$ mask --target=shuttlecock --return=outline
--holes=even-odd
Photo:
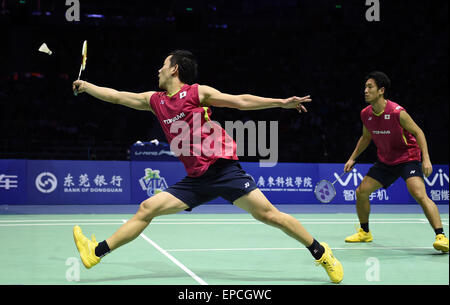
[[[46,43],[44,43],[40,46],[39,51],[47,54],[50,55],[52,54],[52,51],[47,47]]]

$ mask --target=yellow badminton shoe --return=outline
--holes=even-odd
[[[316,265],[321,265],[326,271],[330,279],[333,283],[340,283],[343,279],[344,273],[342,264],[335,258],[328,244],[321,242],[320,244],[325,248],[325,252],[319,260],[316,260]]]
[[[373,237],[370,231],[369,232],[365,232],[362,228],[359,228],[357,233],[354,234],[345,238],[345,242],[353,243],[362,242],[371,242],[373,239]]]
[[[433,242],[433,247],[437,250],[444,252],[448,252],[449,250],[449,239],[443,234],[438,234],[437,236],[436,234],[436,239],[434,243]]]
[[[76,246],[80,254],[81,259],[84,265],[88,269],[99,263],[101,258],[95,255],[95,248],[97,247],[98,243],[96,240],[94,235],[92,235],[92,240],[91,240],[84,236],[80,227],[77,224],[73,229],[73,235]]]

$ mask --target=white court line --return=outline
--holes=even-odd
[[[170,252],[198,252],[219,251],[260,251],[283,250],[307,250],[307,248],[213,248],[209,249],[169,249],[165,251]],[[366,247],[354,248],[355,247],[349,248],[343,248],[333,247],[332,250],[406,250],[429,249],[435,249],[432,247],[376,247],[370,248]]]
[[[0,223],[0,227],[19,227],[23,226],[27,227],[32,226],[62,226],[85,225],[112,225],[123,224],[123,222],[77,222],[69,223],[71,222],[61,223],[11,223],[3,222],[5,223]],[[152,225],[264,225],[264,224],[256,220],[252,222],[152,222]],[[428,224],[428,221],[419,220],[417,221],[371,221],[370,225],[375,224]],[[358,221],[344,222],[319,222],[306,222],[302,222],[303,225],[341,225],[358,224]],[[442,222],[444,226],[448,226],[449,224],[445,222]]]
[[[177,218],[174,218],[170,219],[158,219],[154,221],[162,221],[160,222],[167,221],[255,221],[255,219],[253,218],[238,218],[226,219],[208,218],[210,219],[203,218],[199,219],[193,218],[181,219]],[[296,218],[297,220],[302,221],[358,221],[357,218]],[[371,220],[377,221],[388,220],[394,221],[395,220],[404,220],[427,221],[426,219],[420,218],[379,218],[371,217]],[[448,222],[448,219],[441,219],[443,220],[447,220]]]
[[[17,223],[24,222],[28,223],[29,222],[76,222],[80,221],[82,222],[101,221],[121,221],[121,219],[60,219],[56,220],[52,219],[22,219],[18,220],[0,220],[0,223]]]
[[[120,222],[108,222],[102,223],[88,222],[85,223],[9,223],[11,224],[6,223],[0,224],[0,227],[15,227],[46,226],[63,226],[86,225],[111,225],[124,224]],[[255,222],[251,223],[247,222],[194,222],[190,223],[188,222],[184,222],[162,223],[152,222],[152,226],[159,225],[261,225],[265,225],[260,222]],[[356,220],[355,222],[302,222],[303,225],[340,225],[359,224]],[[427,224],[427,222],[418,221],[420,222],[371,222],[370,225],[379,224]],[[443,225],[448,226],[448,223],[443,223]]]
[[[103,222],[108,221],[121,221],[121,219],[56,219],[58,220],[50,219],[15,219],[11,220],[0,220],[0,223],[15,223],[48,222],[79,222],[77,221],[86,222],[99,221]],[[206,219],[198,219],[194,218],[184,219],[176,219],[156,219],[151,223],[168,222],[193,222],[197,221],[202,222],[227,222],[231,221],[246,222],[257,222],[254,218],[243,219],[238,218],[226,219],[216,219],[212,218]],[[348,221],[355,222],[359,221],[355,218],[350,219],[330,218],[310,218],[306,219],[302,218],[298,218],[296,219],[302,222],[319,221],[324,221],[328,222],[333,221],[340,222],[344,222],[348,223]],[[428,220],[423,218],[371,218],[371,222],[384,221],[417,221],[428,222]],[[448,221],[449,219],[442,218],[442,221]]]
[[[253,219],[249,221],[229,221],[219,222],[215,221],[205,222],[192,222],[189,220],[181,220],[174,222],[163,222],[155,221],[151,224],[165,225],[180,224],[180,225],[184,224],[191,225],[209,225],[214,224],[221,225],[219,224],[228,225],[240,224],[245,225],[253,225],[257,224],[260,225],[264,225],[263,223]],[[395,219],[385,219],[389,221],[379,221],[382,219],[378,219],[374,220],[371,220],[370,224],[421,224],[428,223],[427,219],[424,221],[421,219],[411,219],[412,221],[402,221],[403,219],[396,219],[400,221],[391,221]],[[310,219],[301,221],[302,224],[359,224],[358,220],[344,221],[337,221],[334,219],[331,221],[316,221],[320,219]]]
[[[118,222],[116,223],[112,222],[102,223],[97,223],[93,222],[91,223],[20,223],[4,224],[0,224],[0,227],[11,227],[30,226],[65,226],[84,225],[113,225],[122,224],[122,222]]]
[[[165,250],[145,235],[145,234],[142,233],[139,235],[143,238],[159,251],[168,258],[179,267],[193,278],[199,283],[202,285],[208,285],[206,282],[199,277],[193,272],[176,259]],[[127,220],[122,220],[123,224],[127,222]]]

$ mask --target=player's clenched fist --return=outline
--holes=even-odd
[[[82,80],[77,80],[73,82],[73,91],[77,93],[81,93],[85,91],[86,89],[86,82]]]

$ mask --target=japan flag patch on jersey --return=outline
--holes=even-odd
[[[187,93],[188,92],[184,91],[180,93],[180,99],[186,97]]]
[[[387,114],[383,117],[387,120],[391,119],[390,118],[390,115],[388,114]]]

